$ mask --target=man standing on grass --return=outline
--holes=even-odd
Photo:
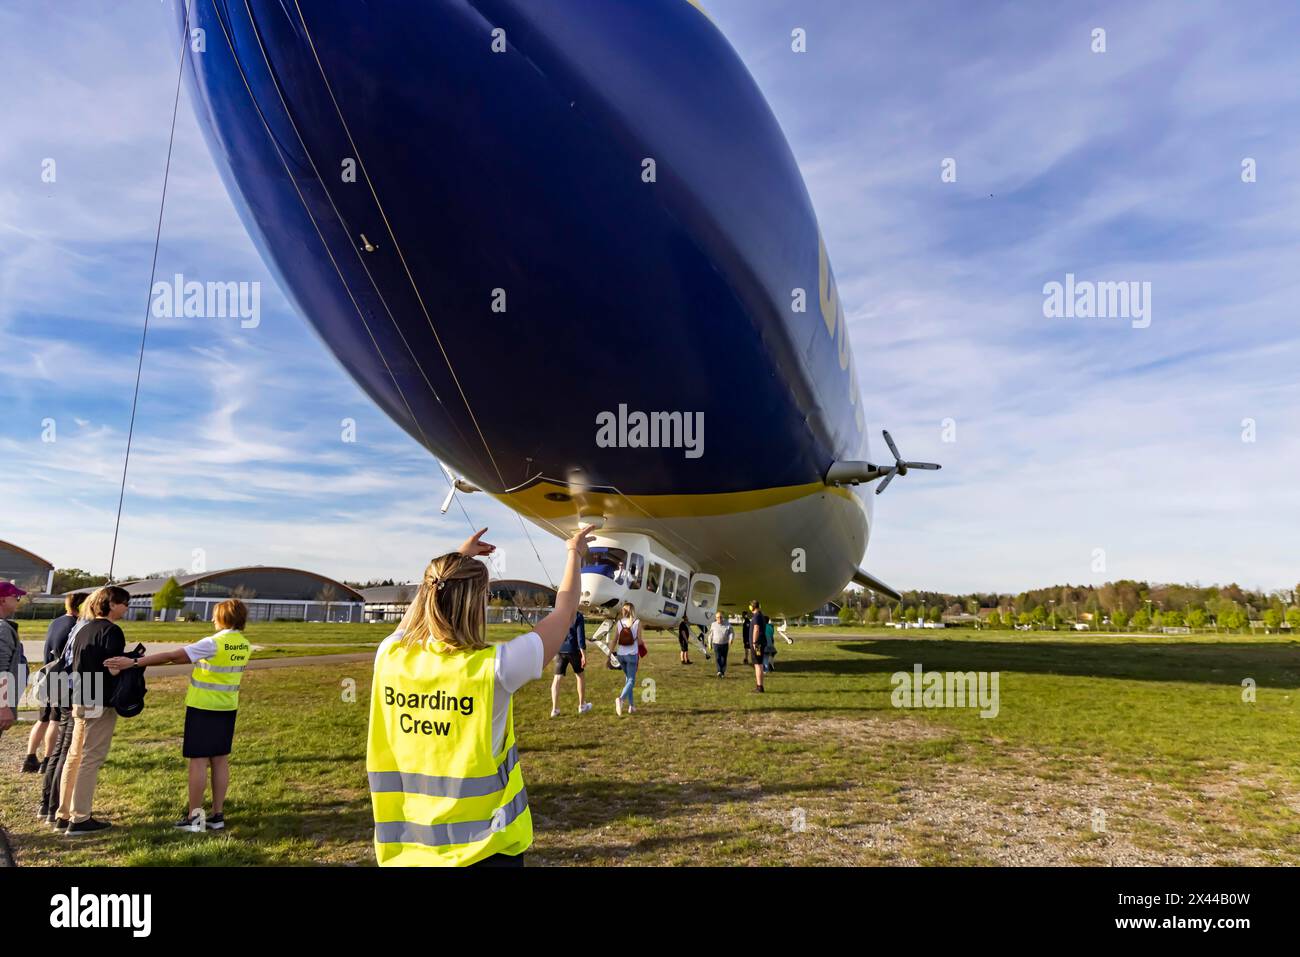
[[[752,604],[753,616],[751,624],[750,643],[755,674],[756,686],[753,693],[765,693],[764,680],[763,648],[766,642],[766,630],[768,623],[768,619],[761,609],[760,603],[756,600]]]
[[[585,701],[585,620],[583,615],[578,611],[556,657],[556,664],[551,691],[552,701],[551,718],[558,717],[561,713],[559,707],[559,691],[561,680],[568,668],[572,666],[576,679],[579,705],[577,713],[582,714],[591,710],[592,705]]]
[[[750,655],[750,646],[752,623],[753,602],[751,602],[747,610],[743,613],[741,631],[742,644],[744,653],[744,664],[748,666],[751,662]]]
[[[16,623],[11,620],[20,599],[27,593],[10,582],[0,582],[0,735],[16,723],[18,702],[25,688],[28,676],[23,665],[23,655]]]

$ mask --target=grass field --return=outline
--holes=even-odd
[[[549,675],[516,695],[516,724],[536,829],[532,864],[1143,864],[1300,863],[1300,645],[1285,638],[1050,635],[984,631],[905,637],[893,632],[838,638],[801,636],[794,646],[781,645],[767,695],[751,694],[752,670],[741,667],[739,645],[727,680],[715,679],[711,664],[678,665],[675,640],[655,637],[640,676],[654,681],[637,715],[618,719],[611,706],[622,679],[593,661],[588,673],[593,713],[576,716],[573,678],[563,682],[563,717],[549,720]],[[38,778],[16,773],[24,733],[0,737],[0,822],[11,832],[22,864],[369,864],[372,860],[364,759],[370,663],[342,662],[247,673],[233,763],[228,832],[221,836],[175,833],[167,826],[182,808],[184,771],[179,746],[184,678],[154,679],[143,715],[122,721],[100,783],[96,812],[119,826],[101,838],[67,841],[34,820]],[[891,706],[891,675],[919,663],[927,670],[1000,672],[998,717],[983,720],[974,709],[899,709]],[[250,638],[286,654],[314,641],[365,651],[388,632],[388,626],[284,625],[250,627]],[[130,626],[131,640],[191,640],[207,631],[201,624]],[[1243,679],[1256,683],[1256,701],[1243,701]]]

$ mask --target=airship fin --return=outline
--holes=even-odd
[[[895,601],[901,601],[901,595],[895,590],[859,567],[853,577],[853,581],[872,591],[885,596]]]

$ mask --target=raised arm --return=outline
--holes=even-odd
[[[557,594],[554,610],[537,624],[533,630],[541,637],[543,645],[543,660],[548,661],[556,655],[574,619],[580,595],[581,560],[586,552],[594,526],[588,525],[581,528],[567,543],[567,559],[563,578]]]
[[[110,657],[104,661],[105,667],[115,675],[134,666],[142,668],[167,664],[187,664],[191,662],[183,647],[172,651],[157,653],[143,656],[138,659],[121,656]]]

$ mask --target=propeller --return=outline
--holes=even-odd
[[[890,434],[887,430],[882,430],[883,437],[895,459],[895,465],[883,470],[883,479],[875,489],[875,494],[880,495],[896,475],[906,475],[909,469],[936,470],[941,468],[940,464],[921,462],[908,462],[903,460],[899,451]]]
[[[458,477],[444,464],[439,463],[446,475],[450,486],[449,491],[440,508],[441,514],[446,514],[450,507],[457,491],[468,493],[479,491],[477,487]]]

